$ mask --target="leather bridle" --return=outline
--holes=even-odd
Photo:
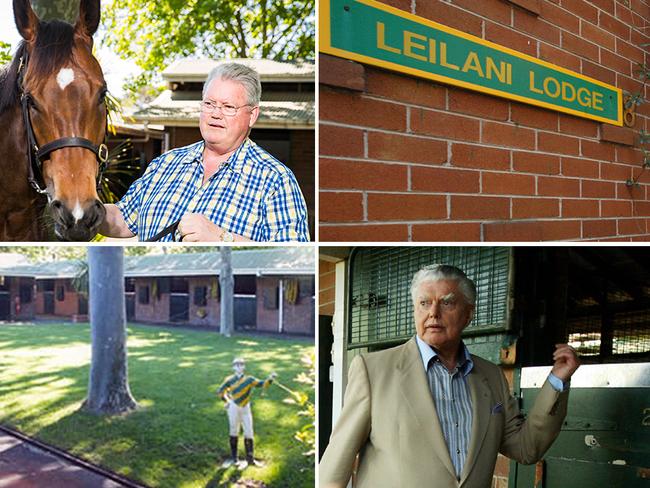
[[[28,181],[32,188],[40,194],[45,194],[50,202],[51,197],[46,188],[40,186],[38,180],[44,181],[42,170],[43,161],[47,160],[52,152],[68,147],[78,147],[90,150],[95,156],[99,165],[97,181],[97,186],[101,185],[101,178],[107,162],[109,153],[106,143],[106,132],[103,143],[96,145],[88,139],[78,137],[63,137],[47,143],[39,147],[31,122],[29,107],[30,95],[25,91],[23,81],[29,57],[26,51],[19,63],[18,72],[18,84],[24,124],[28,143],[27,151],[29,163]]]

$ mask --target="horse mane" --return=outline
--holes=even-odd
[[[47,77],[63,66],[71,59],[74,45],[74,27],[69,23],[57,20],[47,22],[41,21],[37,30],[36,41],[29,58],[30,70],[36,77],[41,78]],[[14,106],[18,101],[19,92],[17,82],[20,59],[27,52],[27,44],[22,40],[9,66],[0,71],[0,113]]]

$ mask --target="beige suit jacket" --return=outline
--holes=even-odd
[[[405,344],[388,350],[356,357],[350,367],[343,408],[320,464],[319,483],[320,488],[344,488],[350,479],[356,454],[360,457],[357,478],[357,488],[490,488],[498,451],[526,465],[539,460],[557,437],[566,413],[568,392],[559,393],[546,381],[526,420],[521,415],[516,401],[510,394],[506,379],[498,366],[472,355],[474,366],[468,378],[472,401],[473,423],[467,459],[459,481],[456,476],[441,429],[416,341],[412,339]]]

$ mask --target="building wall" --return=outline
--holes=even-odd
[[[300,296],[295,304],[289,303],[283,293],[283,327],[284,333],[295,334],[303,334],[314,335],[314,315],[315,307],[313,298],[309,296]],[[265,294],[275,294],[279,286],[280,278],[284,280],[291,279],[286,277],[259,277],[257,283],[257,330],[260,331],[278,333],[279,323],[279,300],[276,308],[268,308],[268,300],[265,300]]]
[[[36,294],[35,281],[33,278],[21,277],[12,278],[10,290],[10,312],[12,320],[29,320],[34,318],[36,307]],[[23,286],[30,286],[32,290],[32,298],[31,302],[24,302],[20,301],[20,287]]]
[[[334,314],[335,296],[335,271],[336,265],[335,263],[323,260],[319,260],[319,315],[328,315],[332,316]]]
[[[154,287],[155,279],[147,278],[137,278],[135,284],[136,288],[135,305],[135,321],[155,323],[167,323],[169,318],[169,293],[154,293]],[[144,304],[140,303],[140,288],[149,286],[149,304]]]
[[[58,279],[55,281],[54,302],[54,314],[57,316],[71,317],[78,313],[79,303],[78,293],[73,288],[70,279]],[[57,289],[62,286],[64,289],[64,298],[61,302],[57,298]]]
[[[190,300],[189,305],[189,323],[193,325],[198,325],[218,328],[220,325],[220,311],[219,292],[218,277],[201,277],[189,279]],[[194,304],[194,293],[195,287],[207,286],[207,305],[203,307]]]
[[[638,130],[648,129],[649,103],[639,105],[634,128],[622,128],[388,71],[322,54],[320,58],[320,240],[445,241],[613,240],[647,240],[650,235],[649,173],[643,174],[637,187],[629,188],[624,182],[641,174],[643,156],[638,144]],[[438,22],[616,86],[633,93],[642,89],[636,73],[637,65],[645,62],[650,7],[641,0],[488,0],[384,0],[396,8]]]

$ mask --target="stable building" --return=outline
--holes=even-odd
[[[479,1],[405,0],[349,2],[331,0],[320,3],[319,133],[320,239],[324,241],[646,241],[650,236],[650,173],[646,172],[645,138],[649,114],[643,73],[648,63],[650,8],[645,2],[603,1],[506,0]]]

